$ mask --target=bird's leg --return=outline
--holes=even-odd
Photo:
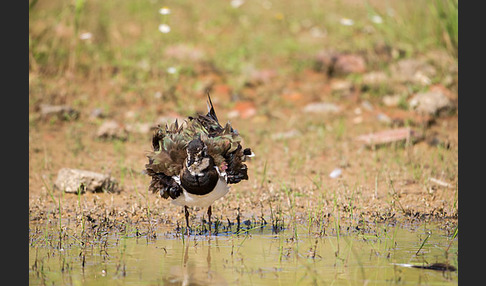
[[[185,213],[186,225],[186,233],[189,234],[189,214],[188,207],[186,206],[184,206]]]
[[[207,215],[208,213],[209,228],[209,236],[211,236],[211,214],[212,216],[211,206],[209,206],[208,208]]]

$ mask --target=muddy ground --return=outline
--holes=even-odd
[[[278,217],[290,220],[331,223],[337,219],[341,224],[354,227],[380,221],[400,222],[436,220],[446,225],[456,224],[458,216],[458,154],[457,63],[445,53],[433,52],[408,59],[389,57],[385,78],[373,78],[375,54],[362,56],[368,66],[340,74],[329,72],[328,61],[316,60],[317,65],[292,74],[281,73],[278,69],[256,70],[237,91],[227,80],[224,73],[209,68],[207,62],[195,63],[194,73],[181,74],[172,82],[125,91],[119,87],[129,79],[102,73],[72,74],[51,78],[35,73],[30,73],[29,140],[29,223],[48,222],[77,225],[83,221],[94,222],[108,219],[121,225],[129,223],[143,229],[167,224],[175,227],[184,223],[183,210],[155,194],[148,193],[150,178],[142,173],[147,160],[144,153],[150,149],[152,129],[159,123],[206,112],[206,91],[210,92],[218,116],[222,124],[229,120],[244,138],[244,147],[251,147],[256,155],[248,164],[250,180],[232,186],[230,193],[213,205],[213,216],[223,222],[236,222],[238,215],[242,221],[272,223]],[[120,191],[115,193],[100,192],[77,195],[65,193],[52,187],[61,168],[74,168],[109,174],[119,183]],[[435,92],[443,93],[451,102],[447,109],[429,113],[413,109],[410,101],[419,92]],[[404,60],[414,60],[432,67],[435,74],[415,80],[393,73],[392,67]],[[388,143],[374,145],[358,140],[359,136],[408,126],[414,133],[413,137],[393,139]],[[78,112],[75,116],[42,113],[41,104],[68,105]],[[109,120],[117,121],[121,133],[101,138],[97,133],[102,124]],[[205,216],[205,210],[192,210],[191,221],[199,225]],[[336,178],[329,175],[337,168],[340,172]],[[422,71],[415,66],[414,74]],[[320,107],[312,103],[327,103]],[[391,95],[388,102],[383,94]]]

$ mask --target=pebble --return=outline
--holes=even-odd
[[[96,136],[101,139],[118,139],[123,141],[127,139],[128,137],[128,132],[125,127],[120,124],[117,121],[113,120],[110,120],[103,122],[101,126],[99,127],[97,131]]]
[[[301,134],[298,130],[294,129],[291,129],[291,130],[284,132],[275,133],[271,135],[272,140],[277,140],[288,139],[296,137],[300,135]]]
[[[383,84],[386,84],[388,80],[388,76],[384,72],[378,71],[375,71],[364,74],[362,78],[362,83],[367,86],[379,86]]]
[[[403,127],[405,128],[401,128],[385,130],[373,133],[366,134],[358,136],[356,140],[361,142],[368,146],[384,144],[395,142],[410,140],[414,139],[418,139],[419,137],[415,131],[408,127]]]
[[[393,79],[400,82],[410,82],[414,84],[429,85],[431,81],[429,80],[437,74],[436,69],[425,61],[418,59],[403,59],[392,65],[390,67]]]
[[[411,108],[419,112],[424,113],[431,115],[435,115],[439,114],[442,110],[450,110],[453,106],[449,98],[439,91],[431,91],[433,92],[417,93],[410,99],[409,104]]]
[[[119,192],[118,183],[111,176],[87,170],[73,169],[67,168],[63,168],[58,171],[58,174],[56,180],[54,184],[54,188],[63,191],[67,193],[73,193],[77,194],[79,189],[81,193],[90,192]]]
[[[385,106],[392,107],[396,107],[399,105],[401,98],[401,96],[397,94],[393,95],[385,95],[382,99],[382,101]]]
[[[303,110],[304,112],[309,113],[336,113],[340,111],[341,109],[340,107],[333,103],[323,102],[319,102],[315,103],[311,103],[305,106]]]
[[[41,103],[40,108],[41,117],[45,118],[52,117],[56,117],[59,119],[64,120],[77,119],[79,116],[79,111],[76,110],[69,106],[65,105],[54,105],[42,104]]]
[[[334,179],[335,178],[339,177],[342,173],[342,170],[339,168],[337,168],[333,170],[329,175],[329,177]]]

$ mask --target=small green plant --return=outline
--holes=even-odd
[[[436,0],[434,1],[428,2],[429,8],[436,22],[436,36],[438,43],[446,46],[448,51],[457,57],[458,51],[458,0]]]
[[[458,226],[457,224],[454,230],[453,234],[450,238],[450,242],[448,246],[445,251],[447,253],[448,253],[451,246],[458,234]]]
[[[337,201],[337,196],[336,191],[335,189],[333,196],[333,203],[335,215],[334,216],[335,228],[337,240],[337,247],[336,256],[339,254],[340,250],[340,230],[341,226],[340,225],[340,216],[339,205]]]
[[[432,233],[429,231],[428,233],[427,231],[427,236],[422,242],[419,248],[416,252],[415,255],[418,255],[420,251],[420,249],[421,251],[427,241],[430,237]]]
[[[263,187],[265,182],[266,182],[267,172],[267,161],[265,161],[262,174],[262,178],[260,184],[261,189]]]
[[[81,203],[81,195],[84,190],[84,185],[82,185],[78,188],[77,192],[78,202],[79,214],[81,218],[81,238],[85,233],[85,219],[83,209]]]

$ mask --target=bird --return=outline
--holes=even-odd
[[[230,122],[226,123],[224,127],[218,121],[209,93],[208,94],[207,107],[209,113],[190,116],[180,125],[177,118],[173,124],[158,125],[152,136],[152,150],[146,153],[149,162],[145,165],[145,173],[151,177],[151,181],[148,187],[149,192],[159,193],[162,198],[171,200],[173,204],[184,207],[187,234],[190,230],[189,219],[189,207],[207,208],[207,212],[209,224],[209,235],[211,235],[211,220],[212,212],[211,205],[229,192],[230,184],[236,184],[243,180],[248,180],[248,167],[244,162],[255,155],[250,148],[242,149],[242,138],[237,130],[233,128]]]

